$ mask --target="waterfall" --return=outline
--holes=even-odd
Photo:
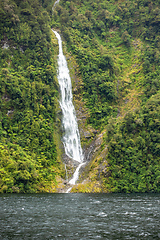
[[[52,12],[53,12],[56,5],[58,4],[60,0],[56,0],[52,8]]]
[[[79,162],[79,163],[83,162],[83,157],[81,145],[80,141],[80,137],[74,106],[72,102],[72,88],[71,79],[69,74],[69,70],[67,66],[67,62],[64,55],[63,54],[62,45],[62,41],[60,35],[55,31],[53,31],[55,34],[58,40],[59,45],[58,66],[58,80],[60,88],[60,96],[61,94],[60,104],[62,111],[62,123],[64,130],[63,142],[65,150],[66,155],[70,157],[72,159]]]
[[[72,88],[71,79],[69,73],[69,71],[65,57],[63,54],[62,43],[61,37],[60,36],[56,31],[52,30],[56,36],[58,40],[59,47],[58,64],[58,80],[60,88],[60,104],[62,111],[62,124],[64,131],[64,135],[62,140],[64,145],[65,152],[67,156],[76,161],[80,163],[79,164],[74,174],[72,179],[68,182],[73,185],[75,184],[77,180],[79,175],[79,171],[82,165],[84,165],[83,159],[83,155],[81,146],[80,137],[74,106],[72,102]]]

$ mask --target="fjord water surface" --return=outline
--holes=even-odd
[[[0,239],[6,240],[11,239],[20,240],[35,239],[39,240],[52,239],[82,240],[95,239],[156,239],[160,239],[160,194],[82,194],[34,194],[30,195],[20,194],[0,194]]]

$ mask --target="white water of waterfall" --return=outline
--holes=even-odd
[[[52,12],[53,12],[56,5],[58,4],[60,0],[56,0],[52,8]]]
[[[69,74],[69,70],[67,64],[67,62],[63,53],[62,45],[62,41],[60,36],[56,31],[52,30],[55,34],[58,40],[59,47],[58,64],[58,80],[60,88],[60,96],[61,94],[60,104],[62,111],[62,125],[64,129],[63,143],[64,145],[66,155],[70,157],[72,159],[78,162],[79,162],[79,164],[72,178],[69,183],[73,185],[74,185],[77,180],[79,175],[79,171],[82,165],[84,165],[83,160],[83,155],[80,141],[80,137],[74,106],[72,102],[72,88],[71,79]]]

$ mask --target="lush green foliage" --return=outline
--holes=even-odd
[[[58,170],[57,159],[57,154],[54,136],[55,124],[55,115],[57,92],[58,87],[55,78],[56,72],[53,59],[54,53],[51,41],[51,35],[49,23],[50,19],[48,12],[41,6],[41,1],[37,1],[1,0],[0,5],[1,20],[0,27],[0,39],[1,43],[0,54],[0,106],[1,110],[0,119],[0,185],[1,192],[27,192],[48,191],[55,180],[56,171]],[[43,6],[47,8],[53,3],[50,1],[42,1]]]
[[[159,93],[147,100],[147,104],[143,107],[141,112],[137,111],[131,113],[127,113],[123,120],[115,126],[113,120],[108,124],[107,129],[106,140],[109,144],[108,148],[109,176],[106,180],[106,185],[111,191],[116,192],[160,192],[160,124],[160,95]]]
[[[159,51],[160,43],[160,20],[159,15],[160,1],[146,0],[129,0],[125,1],[115,0],[105,1],[107,0],[83,0],[67,1],[61,0],[54,11],[53,26],[61,28],[62,33],[66,40],[68,45],[68,50],[72,52],[76,57],[83,80],[83,98],[90,112],[90,116],[88,122],[98,129],[106,129],[106,136],[104,140],[104,145],[108,145],[108,151],[107,160],[109,164],[108,173],[105,177],[105,186],[109,191],[122,192],[137,192],[160,191],[160,172],[159,151],[160,147],[159,143],[160,139],[159,132],[159,118],[160,114],[158,105],[159,99],[160,75],[160,55]]]
[[[117,60],[116,62],[113,54],[118,55],[123,51],[130,55],[133,51],[131,47],[134,37],[139,37],[145,41],[144,52],[141,52],[141,65],[143,61],[143,67],[145,74],[145,79],[143,83],[145,85],[151,78],[148,74],[149,70],[154,66],[159,74],[159,69],[158,65],[159,61],[159,52],[158,48],[160,44],[159,39],[159,2],[146,0],[126,1],[118,1],[114,0],[108,1],[87,1],[83,0],[69,1],[64,1],[62,0],[56,8],[54,12],[54,16],[53,27],[60,27],[63,34],[68,44],[68,48],[77,58],[79,65],[80,71],[83,77],[84,85],[83,90],[84,100],[90,109],[90,116],[89,123],[92,123],[94,127],[100,128],[101,125],[106,124],[110,115],[116,116],[117,112],[115,105],[117,101],[117,82],[119,77],[119,73],[123,74],[121,65],[125,64],[125,60],[119,65]],[[157,72],[154,77],[152,74],[152,82],[151,90],[144,89],[147,95],[151,95],[156,92],[159,86],[158,80],[153,80],[157,77]],[[112,50],[117,49],[117,53]],[[118,48],[121,47],[121,52]]]
[[[86,1],[82,3],[77,1],[75,3],[62,1],[59,3],[63,6],[57,6],[54,12],[54,17],[53,26],[56,27],[57,26],[61,28],[62,33],[66,40],[68,44],[68,48],[76,57],[79,65],[79,69],[82,76],[84,85],[83,88],[83,97],[85,102],[87,106],[90,110],[90,117],[87,122],[92,124],[99,129],[102,123],[107,123],[108,117],[111,113],[113,114],[117,112],[112,106],[116,100],[116,93],[115,76],[114,78],[115,71],[115,67],[111,55],[106,52],[103,48],[103,44],[106,45],[103,41],[106,37],[106,27],[104,26],[103,32],[105,36],[101,36],[101,23],[104,24],[101,20],[100,24],[96,16],[92,15],[97,11],[94,10],[94,6],[89,9],[93,11],[89,11],[87,8],[91,4]],[[91,5],[94,5],[93,1]]]
[[[159,131],[160,111],[159,107],[160,99],[159,89],[160,85],[160,55],[159,51],[160,43],[160,1],[150,0],[109,0],[78,0],[70,1],[60,0],[56,7],[52,16],[52,0],[23,1],[19,0],[1,0],[0,5],[0,14],[1,18],[0,27],[0,106],[1,110],[0,117],[0,192],[30,192],[49,191],[53,185],[58,169],[57,151],[54,139],[56,102],[58,88],[55,79],[56,72],[53,59],[54,51],[51,41],[50,24],[52,20],[52,27],[60,29],[67,43],[68,50],[75,56],[79,66],[79,73],[82,78],[81,92],[84,101],[90,112],[87,123],[100,130],[106,131],[103,145],[108,147],[108,153],[106,157],[108,164],[107,173],[104,178],[105,186],[108,191],[119,192],[160,192],[160,138]]]

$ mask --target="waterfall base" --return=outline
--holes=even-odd
[[[71,191],[72,187],[77,185],[79,183],[75,183],[78,181],[79,177],[80,174],[84,171],[84,167],[86,163],[87,162],[80,163],[80,165],[77,161],[73,161],[71,158],[70,161],[69,160],[67,164],[65,161],[65,180],[61,178],[58,179],[57,184],[58,182],[57,192],[60,193],[69,193]]]

